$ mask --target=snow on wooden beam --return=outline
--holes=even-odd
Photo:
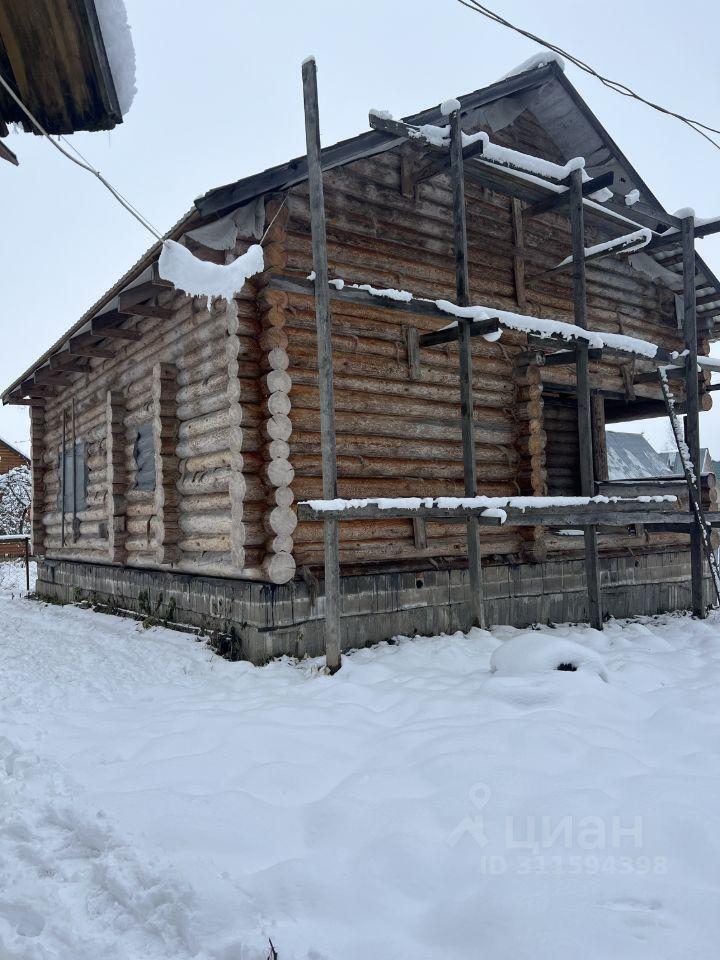
[[[497,526],[569,525],[574,526],[645,523],[674,520],[684,515],[678,510],[678,500],[673,494],[632,498],[608,497],[599,495],[594,497],[530,497],[496,498],[479,496],[474,498],[440,497],[436,498],[387,498],[360,500],[320,500],[304,501],[298,504],[298,517],[300,521],[325,520],[376,520],[400,518],[421,518],[427,520],[464,521],[470,516],[477,517],[480,525]]]
[[[584,263],[586,263],[622,254],[636,253],[647,248],[652,236],[650,229],[644,227],[638,230],[585,249]],[[574,256],[570,255],[551,268],[527,278],[527,284],[572,268]]]
[[[384,290],[367,285],[345,284],[341,281],[329,281],[329,295],[331,300],[374,306],[384,309],[390,309],[408,314],[428,316],[447,322],[448,313],[438,307],[435,301],[414,297],[404,291]],[[287,292],[314,295],[315,289],[313,281],[284,275],[273,275],[269,282],[270,287]]]

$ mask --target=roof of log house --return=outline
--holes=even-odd
[[[24,103],[49,133],[56,134],[112,129],[122,121],[122,114],[96,11],[94,0],[4,0],[0,7],[0,72]],[[8,124],[18,123],[28,132],[35,132],[28,118],[5,90],[0,89],[0,138],[8,135]],[[3,144],[3,156],[11,152]]]
[[[611,170],[614,175],[612,199],[602,203],[589,202],[586,208],[587,221],[611,227],[614,232],[623,225],[648,227],[659,234],[679,226],[680,220],[668,213],[570,82],[559,65],[553,62],[504,79],[459,98],[465,124],[495,132],[511,128],[515,119],[529,111],[567,160],[579,156],[585,157],[585,169],[590,178]],[[166,238],[178,240],[186,233],[217,220],[265,195],[280,193],[307,179],[307,158],[303,156],[213,190],[196,199],[191,209],[167,232]],[[137,301],[158,282],[157,263],[162,244],[157,242],[55,343],[1,395],[4,403],[16,401],[27,394],[27,386],[36,372],[67,347],[71,337],[95,331],[94,321],[117,314],[120,295],[133,290],[132,301]],[[322,149],[324,171],[400,147],[402,140],[380,130],[372,130]],[[699,335],[711,339],[720,339],[720,324],[714,324],[720,313],[720,282],[700,257],[696,257]],[[683,290],[679,231],[676,239],[661,238],[660,248],[638,254],[648,266],[648,275],[676,291]],[[493,190],[532,203],[555,196],[539,178],[526,176],[520,186],[513,172],[483,164],[483,182]],[[405,119],[411,124],[444,124],[439,105]],[[638,191],[640,199],[630,205],[624,199]],[[466,172],[483,159],[479,158],[466,164]]]

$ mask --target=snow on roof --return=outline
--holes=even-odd
[[[678,450],[671,450],[669,451],[664,451],[658,454],[665,466],[671,476],[683,476],[683,470],[679,458]],[[717,473],[716,464],[713,460],[707,448],[701,448],[700,453],[701,473],[713,472]]]
[[[610,430],[606,432],[608,461],[608,480],[620,480],[667,476],[671,475],[663,456],[656,451],[642,434]]]
[[[168,239],[163,244],[159,262],[159,272],[161,277],[172,282],[174,286],[192,296],[207,296],[210,303],[215,296],[230,301],[235,294],[240,292],[248,278],[264,270],[264,257],[262,247],[258,244],[251,245],[246,252],[228,264],[217,264],[197,258],[187,248],[176,242]]]
[[[135,52],[124,0],[95,0],[95,6],[121,112],[125,116],[131,107],[136,91]]]
[[[18,446],[5,439],[4,437],[0,436],[0,445],[3,445],[11,449],[26,460],[30,460],[27,454],[18,448]]]
[[[565,71],[565,60],[558,54],[549,50],[544,50],[532,56],[524,61],[502,76],[499,80],[505,80],[510,78],[545,66],[550,63],[556,63],[562,71]]]

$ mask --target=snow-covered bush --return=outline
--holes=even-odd
[[[31,480],[31,474],[28,466],[18,466],[0,476],[0,534],[4,535],[17,534],[29,534],[30,530]]]

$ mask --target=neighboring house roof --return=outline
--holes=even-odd
[[[30,463],[30,458],[22,451],[16,446],[0,436],[0,447],[4,446],[8,448],[13,451],[21,457],[28,463]],[[0,449],[0,458],[2,455],[2,450]]]
[[[642,434],[623,432],[608,430],[606,434],[608,455],[608,480],[617,480],[669,476],[670,472],[666,463],[650,444]]]
[[[0,5],[0,72],[23,102],[49,133],[60,134],[113,128],[123,119],[94,0],[4,0]],[[0,88],[0,136],[7,136],[9,123],[19,123],[29,132],[34,132],[27,117],[6,91]]]
[[[467,127],[484,126],[492,132],[507,131],[523,112],[530,111],[567,160],[584,155],[589,176],[611,169],[615,173],[614,198],[606,203],[592,203],[587,208],[587,219],[623,226],[618,216],[664,231],[680,222],[668,214],[556,63],[551,63],[509,77],[459,98]],[[307,158],[303,156],[230,184],[212,190],[195,200],[194,207],[165,235],[176,240],[191,229],[228,214],[266,194],[279,193],[307,179]],[[3,401],[65,346],[70,337],[89,330],[92,320],[112,310],[119,292],[140,282],[160,255],[161,243],[154,243],[143,257],[82,316],[45,354],[2,393]],[[405,141],[387,133],[373,130],[322,149],[322,164],[324,171],[396,148]],[[663,266],[662,275],[672,288],[683,285],[679,266],[663,262],[676,256],[677,249],[669,245],[651,256],[640,253],[631,258],[641,270],[642,261]],[[698,256],[697,292],[705,298],[718,294],[698,311],[698,317],[720,305],[720,282]],[[446,124],[439,105],[404,119],[408,122]],[[527,176],[523,187],[528,203],[548,195],[545,189]],[[631,207],[626,206],[624,196],[637,189],[641,199]],[[467,162],[483,166],[482,157]]]
[[[679,454],[677,450],[664,451],[659,454],[668,469],[673,476],[681,476],[683,473],[679,458]],[[701,473],[708,473],[717,472],[715,464],[707,448],[701,448],[700,454],[701,464]]]

